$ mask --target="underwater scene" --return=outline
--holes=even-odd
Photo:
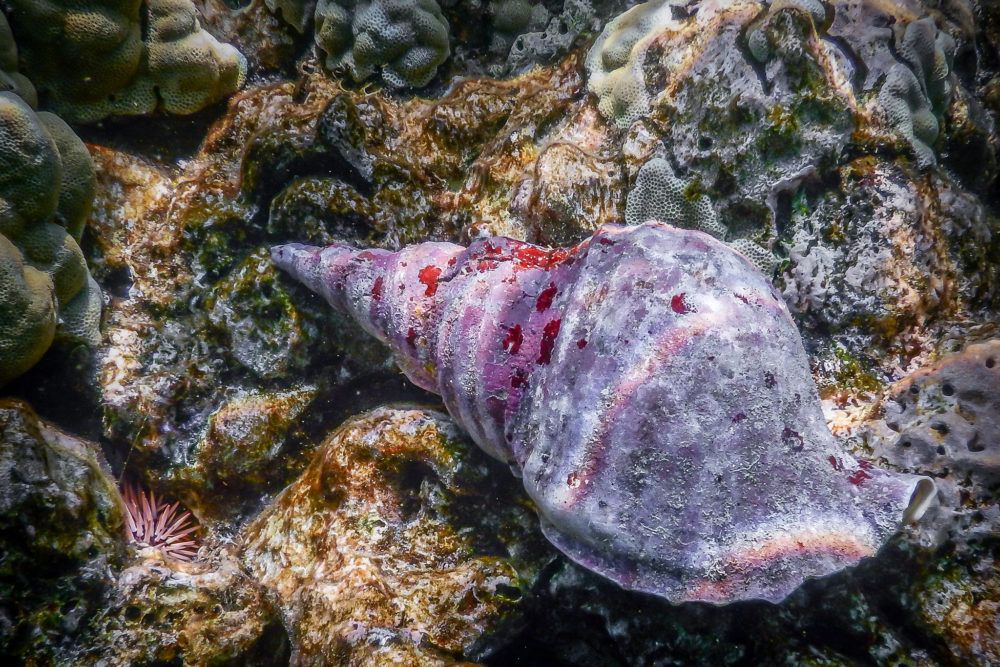
[[[0,0],[0,664],[32,666],[447,665],[521,666],[962,666],[1000,663],[1000,0],[194,0]]]

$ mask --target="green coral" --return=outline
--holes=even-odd
[[[4,15],[0,13],[0,91],[10,91],[22,98],[32,107],[37,106],[37,95],[34,87],[28,79],[18,71],[18,54],[16,45],[8,23]]]
[[[728,233],[727,227],[719,221],[708,195],[692,193],[690,185],[676,176],[668,162],[662,158],[652,158],[639,169],[634,186],[627,196],[625,220],[627,225],[637,225],[649,220],[656,220],[687,229],[693,229],[705,232],[720,240],[726,241],[728,245],[745,256],[764,273],[772,274],[778,263],[772,253],[750,238],[738,238],[726,240]]]
[[[507,53],[518,36],[526,32],[545,30],[550,14],[542,3],[533,3],[528,0],[496,0],[489,5],[489,12],[492,18],[491,50],[500,53]]]
[[[646,51],[653,36],[663,28],[674,22],[672,7],[674,3],[667,0],[651,0],[630,9],[608,23],[589,52],[585,62],[589,77],[587,84],[589,90],[598,97],[598,108],[603,116],[620,128],[625,128],[649,111],[649,96],[642,67]]]
[[[427,84],[450,54],[449,27],[436,0],[339,0],[318,0],[315,15],[316,44],[327,54],[325,64],[330,69],[345,68],[355,81],[367,79],[380,66],[383,80],[394,88],[421,87]]]
[[[102,299],[100,289],[90,275],[78,242],[91,204],[95,182],[93,166],[85,146],[63,121],[50,113],[33,111],[27,103],[11,92],[0,92],[0,269],[0,382],[4,382],[29,369],[45,352],[56,334],[95,345],[100,341],[98,328]]]
[[[907,25],[898,54],[906,63],[898,63],[890,69],[878,94],[878,100],[885,111],[889,125],[904,135],[916,155],[918,167],[925,168],[936,164],[937,160],[933,147],[940,130],[939,119],[950,102],[952,93],[951,70],[956,46],[953,37],[938,30],[932,18],[926,18]]]
[[[246,73],[245,58],[233,47],[219,42],[199,26],[195,5],[189,0],[92,0],[80,3],[67,0],[10,0],[10,18],[25,74],[34,82],[47,106],[70,122],[92,122],[110,115],[145,115],[159,108],[178,114],[193,113],[239,88]]]

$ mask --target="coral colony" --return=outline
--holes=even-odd
[[[400,367],[415,384],[441,395],[449,411],[487,453],[512,465],[537,505],[543,532],[556,547],[583,565],[629,588],[658,594],[674,602],[698,600],[720,603],[756,598],[779,602],[807,578],[829,574],[874,554],[905,520],[917,519],[931,502],[935,487],[929,479],[877,469],[843,451],[826,426],[797,329],[767,278],[747,258],[705,233],[649,222],[633,227],[605,225],[589,239],[571,248],[548,249],[506,238],[479,239],[467,248],[448,243],[423,243],[394,252],[335,244],[324,248],[290,245],[273,248],[274,261],[395,350]]]

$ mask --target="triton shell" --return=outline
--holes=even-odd
[[[548,249],[506,238],[480,240],[467,247],[433,241],[393,252],[334,245],[322,249],[293,244],[273,248],[274,261],[395,350],[400,367],[415,384],[441,395],[449,411],[487,453],[512,465],[537,505],[544,535],[570,558],[630,589],[657,594],[673,602],[697,600],[724,603],[747,599],[781,600],[806,579],[830,574],[874,554],[905,520],[918,519],[935,496],[931,480],[876,469],[844,452],[827,428],[797,329],[771,283],[746,258],[704,233],[651,222],[633,227],[605,226],[573,248]]]

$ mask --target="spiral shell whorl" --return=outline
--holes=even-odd
[[[481,239],[467,248],[441,243],[420,244],[395,253],[335,246],[321,250],[289,245],[274,249],[275,261],[392,347],[404,372],[418,385],[441,394],[448,409],[484,450],[521,472],[526,490],[536,503],[546,537],[571,558],[629,588],[655,593],[673,601],[702,600],[720,603],[753,598],[779,601],[806,579],[835,572],[875,553],[899,526],[905,513],[920,515],[933,493],[933,485],[925,479],[875,469],[845,453],[827,429],[797,329],[772,285],[746,258],[706,234],[652,222],[633,227],[605,226],[573,248],[545,249],[508,238]]]

